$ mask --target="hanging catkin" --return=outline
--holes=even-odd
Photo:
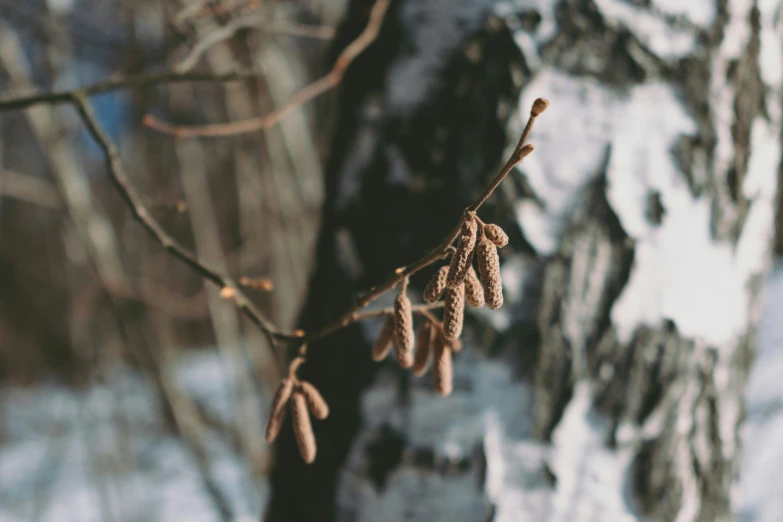
[[[304,394],[297,390],[293,395],[291,399],[291,406],[293,421],[293,425],[295,436],[300,453],[304,461],[309,464],[313,462],[316,455],[316,444],[309,416],[306,400]]]
[[[388,355],[391,345],[395,327],[394,319],[392,317],[388,317],[382,327],[378,337],[373,346],[372,357],[375,362],[383,360]]]
[[[503,302],[503,298],[502,285],[500,273],[500,264],[496,246],[489,240],[485,236],[479,239],[477,250],[477,258],[480,276],[484,292],[485,303],[490,309],[495,310],[502,306]]]
[[[484,235],[493,243],[499,248],[501,248],[507,245],[509,240],[507,235],[499,225],[493,224],[488,224],[484,226]]]
[[[452,356],[451,351],[439,337],[434,344],[433,382],[434,389],[440,396],[446,396],[450,394],[453,388]]]
[[[425,288],[423,296],[424,300],[428,303],[433,303],[440,299],[446,287],[446,282],[449,271],[449,266],[443,266],[434,274]]]
[[[414,376],[420,377],[425,374],[429,366],[431,347],[433,336],[436,332],[436,329],[430,321],[426,321],[420,328],[417,335],[413,372]]]
[[[465,291],[464,284],[460,284],[457,288],[447,288],[444,295],[445,303],[443,317],[443,331],[445,339],[449,340],[458,338],[462,332],[463,326]]]
[[[278,435],[282,426],[285,416],[287,403],[292,393],[294,383],[291,378],[286,377],[282,379],[280,384],[273,399],[272,408],[268,422],[266,432],[266,441],[270,443],[274,442]]]
[[[477,224],[475,220],[471,218],[463,223],[460,234],[457,240],[456,250],[451,259],[446,283],[448,288],[454,288],[461,284],[464,280],[468,269],[471,264],[477,235]]]
[[[329,409],[328,405],[320,393],[311,383],[301,380],[297,389],[301,392],[305,399],[308,407],[313,416],[317,419],[322,420],[326,418],[329,414]]]
[[[394,336],[395,354],[400,365],[404,368],[410,368],[413,364],[413,350],[414,340],[413,321],[411,305],[410,301],[403,290],[395,299],[394,306]]]
[[[484,292],[481,284],[473,266],[470,266],[465,280],[465,300],[472,306],[477,308],[484,306]]]

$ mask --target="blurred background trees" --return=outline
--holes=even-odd
[[[238,81],[164,82],[114,90],[89,98],[98,120],[118,147],[125,169],[154,219],[201,258],[243,282],[254,303],[283,330],[316,329],[353,304],[356,295],[437,244],[506,158],[534,97],[545,96],[553,103],[530,138],[538,149],[482,210],[484,221],[502,224],[512,238],[502,255],[507,307],[469,315],[464,350],[457,360],[454,395],[434,397],[428,378],[413,380],[391,364],[372,364],[368,346],[380,325],[371,321],[343,329],[315,344],[301,373],[321,389],[333,410],[329,419],[315,425],[320,451],[312,467],[301,463],[288,429],[274,449],[263,442],[263,421],[288,356],[285,346],[275,346],[214,287],[160,248],[134,220],[106,174],[105,158],[69,103],[0,111],[0,372],[4,415],[0,416],[0,519],[144,520],[469,520],[727,520],[742,504],[734,492],[741,459],[742,396],[755,347],[781,161],[781,3],[775,0],[670,2],[618,0],[392,1],[376,41],[351,64],[339,85],[264,130],[207,138],[180,138],[149,127],[152,121],[188,126],[242,121],[267,115],[330,70],[337,56],[367,25],[372,1],[0,1],[0,100],[166,71],[247,76]],[[749,520],[774,520],[774,504],[742,512]],[[420,291],[431,271],[411,281]]]

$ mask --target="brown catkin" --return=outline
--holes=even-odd
[[[447,396],[452,392],[453,386],[452,357],[451,351],[440,337],[435,341],[434,352],[433,375],[433,385],[436,392],[442,396]]]
[[[446,282],[449,271],[449,266],[443,266],[432,277],[424,290],[423,298],[428,303],[433,303],[440,299],[446,287]]]
[[[294,433],[300,453],[304,461],[309,464],[313,462],[316,455],[316,444],[307,407],[307,403],[304,394],[297,390],[293,395],[291,399],[291,408],[292,412]]]
[[[372,357],[375,362],[383,360],[388,354],[391,347],[392,340],[394,333],[394,320],[392,317],[388,317],[382,327],[378,337],[373,346]]]
[[[484,291],[473,266],[471,266],[465,279],[465,300],[472,306],[478,308],[484,306]]]
[[[499,248],[502,248],[508,244],[509,239],[507,235],[499,225],[493,224],[488,224],[484,226],[484,235],[493,243]]]
[[[436,331],[431,322],[427,320],[420,328],[417,335],[415,357],[412,371],[415,376],[419,377],[425,374],[429,366],[431,347],[433,335]]]
[[[464,313],[465,292],[464,283],[456,288],[448,288],[445,293],[445,302],[443,318],[443,330],[445,339],[450,340],[458,338],[462,334]]]
[[[272,408],[268,422],[266,432],[266,439],[267,443],[272,443],[278,436],[284,420],[286,412],[286,406],[292,392],[294,383],[291,378],[286,377],[282,379],[280,384],[273,399]]]
[[[502,306],[503,302],[502,282],[500,272],[500,264],[496,246],[491,241],[484,237],[478,241],[477,252],[478,264],[480,276],[484,292],[485,303],[490,309],[495,310]]]
[[[460,234],[457,240],[456,252],[452,256],[447,277],[446,284],[448,288],[454,288],[461,284],[464,280],[468,269],[471,264],[477,235],[477,224],[475,220],[471,218],[463,223]]]
[[[328,417],[329,413],[329,409],[328,405],[318,390],[311,383],[301,380],[297,389],[305,398],[308,407],[313,416],[317,419],[322,420]]]
[[[394,336],[395,354],[400,365],[404,368],[410,368],[413,364],[413,350],[414,340],[413,321],[411,304],[406,294],[401,292],[395,299],[394,306]]]

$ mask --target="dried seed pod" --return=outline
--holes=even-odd
[[[410,300],[402,291],[395,299],[394,306],[394,336],[395,354],[400,364],[403,368],[409,368],[413,363],[413,359],[412,354],[414,342],[413,320]]]
[[[443,266],[432,277],[424,290],[423,298],[428,303],[433,303],[440,299],[446,287],[446,282],[449,271],[449,266]]]
[[[445,302],[443,318],[443,331],[445,339],[450,340],[458,338],[462,331],[463,326],[464,310],[465,292],[464,283],[455,288],[447,288],[445,295]]]
[[[484,291],[473,266],[471,266],[465,279],[465,300],[472,306],[477,308],[484,306]]]
[[[413,375],[419,377],[425,374],[429,366],[431,347],[433,340],[433,335],[436,334],[437,330],[430,321],[426,321],[420,328],[418,332],[417,337],[415,356],[413,368]]]
[[[451,350],[438,335],[434,348],[433,383],[434,388],[437,393],[442,396],[447,396],[452,392],[453,386],[452,355]]]
[[[478,243],[477,250],[478,264],[480,277],[484,291],[485,302],[490,309],[495,310],[502,306],[503,302],[502,282],[500,272],[500,264],[496,246],[491,241],[484,237],[481,237]]]
[[[377,362],[383,360],[388,354],[391,347],[392,340],[394,333],[394,320],[392,317],[388,317],[382,327],[380,333],[373,346],[372,355],[373,360]]]
[[[499,248],[501,248],[507,245],[509,240],[507,235],[499,225],[493,224],[488,224],[484,226],[484,235],[493,243]]]
[[[272,443],[277,438],[285,418],[286,411],[286,407],[292,392],[294,383],[291,378],[286,377],[282,379],[280,384],[273,399],[272,408],[268,422],[266,432],[266,439],[267,443]]]
[[[304,397],[310,411],[315,418],[321,420],[325,419],[329,414],[329,409],[328,405],[318,390],[311,383],[301,380],[297,389]]]
[[[306,398],[298,389],[293,395],[291,399],[291,406],[293,421],[293,425],[295,436],[300,453],[304,461],[309,464],[314,461],[316,454],[316,444],[307,407]]]
[[[454,288],[461,284],[464,280],[469,266],[471,266],[473,253],[477,235],[477,224],[475,220],[471,218],[463,223],[461,231],[457,241],[456,251],[452,257],[446,281],[447,287]]]

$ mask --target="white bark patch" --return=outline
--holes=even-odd
[[[652,0],[653,7],[662,13],[669,15],[682,16],[692,23],[704,28],[708,28],[714,22],[716,10],[716,5],[712,2],[706,2],[675,0]]]
[[[552,522],[565,522],[591,519],[590,512],[601,520],[610,520],[620,522],[637,520],[631,509],[629,500],[624,497],[625,487],[625,475],[633,455],[632,451],[623,449],[612,451],[606,447],[607,422],[593,413],[591,393],[588,382],[582,381],[575,386],[574,395],[553,435],[552,462],[558,481],[552,504],[552,512],[548,520]]]
[[[542,202],[542,206],[529,200],[520,201],[516,207],[517,219],[529,242],[542,255],[552,254],[557,250],[566,223],[575,202],[585,185],[594,178],[605,159],[606,149],[612,137],[614,107],[618,104],[617,94],[593,79],[572,77],[550,68],[544,68],[525,90],[520,101],[520,118],[512,123],[509,136],[519,135],[517,129],[526,122],[533,100],[543,96],[552,100],[552,106],[539,118],[530,140],[537,150],[526,158],[521,167],[535,193]]]
[[[696,38],[693,32],[672,26],[663,19],[647,10],[619,0],[595,0],[596,5],[610,25],[627,27],[646,47],[660,58],[666,60],[672,60],[686,56],[694,51],[696,43]],[[696,9],[691,9],[699,15],[700,8],[706,2],[690,2],[697,5]]]

